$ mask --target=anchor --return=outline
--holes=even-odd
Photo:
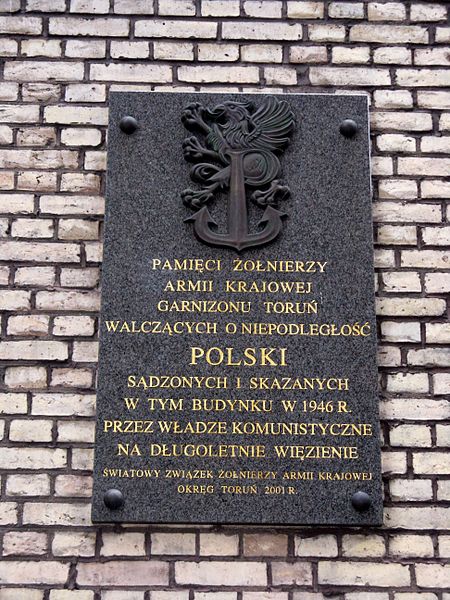
[[[194,223],[195,236],[202,242],[214,246],[233,248],[239,252],[246,248],[268,244],[280,234],[286,213],[277,210],[278,202],[289,196],[289,189],[276,178],[282,168],[275,152],[279,153],[289,140],[288,136],[293,126],[293,116],[286,102],[281,102],[269,96],[255,112],[253,104],[248,102],[227,102],[217,106],[211,111],[197,103],[189,105],[184,111],[182,119],[187,129],[198,130],[206,136],[204,147],[196,137],[189,137],[182,143],[186,160],[197,163],[191,170],[191,179],[205,185],[199,191],[183,190],[182,197],[185,205],[198,210],[184,221]],[[211,201],[216,191],[229,188],[228,207],[228,233],[220,233],[214,229],[217,225],[206,205]],[[249,199],[261,208],[265,209],[258,225],[263,228],[254,233],[249,233],[246,186],[255,189]],[[213,163],[197,162],[206,158],[212,159]],[[207,121],[216,121],[211,124]]]

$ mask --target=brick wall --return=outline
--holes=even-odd
[[[2,319],[0,413],[1,533],[0,600],[363,600],[450,600],[450,408],[447,395],[450,391],[450,327],[447,318],[450,277],[449,231],[450,167],[450,28],[447,2],[320,2],[265,0],[0,0],[0,51],[4,81],[0,86],[0,304]],[[172,89],[233,91],[367,93],[371,102],[379,337],[380,384],[386,517],[383,529],[151,527],[94,527],[89,523],[98,315],[108,90],[166,90]]]

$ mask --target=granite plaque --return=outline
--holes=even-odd
[[[103,267],[93,505],[94,522],[359,525],[381,525],[382,515],[373,278],[373,258],[367,101],[365,96],[313,95],[235,95],[188,93],[111,93],[104,259]]]

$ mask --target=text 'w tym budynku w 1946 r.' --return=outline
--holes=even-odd
[[[108,145],[107,201],[103,274],[93,504],[93,521],[100,522],[339,525],[380,525],[382,517],[373,276],[373,257],[367,101],[364,96],[302,95],[267,96],[185,93],[112,93]]]

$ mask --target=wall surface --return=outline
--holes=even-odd
[[[450,408],[447,395],[450,391],[450,328],[447,318],[450,277],[449,231],[450,167],[450,30],[447,2],[333,2],[225,0],[0,0],[0,51],[4,81],[0,86],[0,306],[2,313],[0,420],[1,526],[0,600],[347,600],[450,600]],[[360,529],[157,527],[95,527],[89,522],[94,412],[106,131],[109,90],[167,90],[171,89],[286,92],[367,93],[371,102],[379,339],[380,389],[385,485],[385,526],[381,529]]]

